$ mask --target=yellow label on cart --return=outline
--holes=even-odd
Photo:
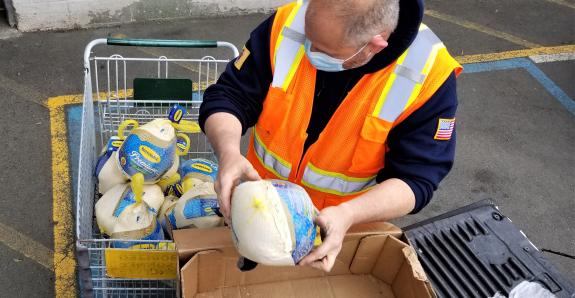
[[[162,279],[177,279],[177,271],[178,257],[176,251],[137,249],[123,249],[107,248],[105,251],[106,269],[107,275],[114,278],[139,278]]]

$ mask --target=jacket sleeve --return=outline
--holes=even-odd
[[[436,140],[435,136],[438,129],[439,119],[454,119],[458,103],[456,89],[456,78],[454,72],[449,77],[431,98],[426,103],[393,129],[390,133],[388,139],[389,152],[387,152],[385,159],[385,168],[378,173],[377,179],[378,183],[391,178],[398,178],[408,184],[414,193],[416,202],[412,214],[418,212],[429,203],[441,180],[446,176],[453,166],[455,153],[456,137],[455,127],[450,140]]]
[[[270,34],[275,14],[264,21],[250,34],[250,38],[245,45],[245,49],[250,52],[245,52],[236,59],[240,59],[242,55],[246,55],[245,60],[238,69],[235,65],[235,60],[228,63],[226,69],[221,75],[216,83],[211,86],[205,91],[199,114],[199,123],[203,131],[206,119],[211,115],[218,112],[226,112],[234,115],[238,118],[242,125],[242,134],[244,134],[249,127],[255,125],[263,108],[263,102],[266,96],[272,80],[271,64],[269,54]]]

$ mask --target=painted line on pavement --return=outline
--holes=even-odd
[[[454,24],[455,24],[468,29],[473,30],[495,37],[502,39],[515,44],[520,45],[527,48],[536,48],[542,46],[538,44],[533,42],[528,41],[524,39],[502,31],[497,30],[475,23],[465,20],[433,10],[426,10],[425,14],[434,18]]]
[[[528,59],[524,58],[515,58],[517,59],[512,59],[497,61],[483,62],[467,64],[464,65],[464,73],[475,73],[492,71],[505,70],[519,68],[526,68],[531,63]]]
[[[522,68],[528,71],[549,93],[573,115],[575,116],[575,101],[570,97],[557,85],[542,71],[530,60],[526,58],[516,58],[507,60],[477,63],[468,64],[464,65],[464,73],[476,73],[490,71],[504,70]]]
[[[571,114],[575,116],[575,101],[568,95],[552,80],[540,69],[531,63],[526,69],[532,76],[538,80],[540,84],[560,102]]]
[[[544,63],[553,62],[564,61],[575,60],[575,52],[570,52],[572,53],[564,53],[545,55],[537,55],[529,56],[529,57],[533,62],[538,63]]]
[[[4,76],[0,75],[0,87],[8,91],[29,102],[46,107],[48,107],[44,103],[40,102],[46,97],[39,92],[25,85]]]
[[[69,158],[67,134],[67,128],[65,118],[65,106],[69,104],[80,103],[82,98],[81,94],[71,96],[61,96],[50,98],[46,101],[50,114],[51,147],[52,153],[52,177],[53,181],[52,186],[53,197],[54,247],[53,263],[55,278],[55,296],[59,298],[62,297],[76,297],[76,275],[75,277],[76,264],[74,248],[74,218],[73,214],[69,167]]]
[[[564,0],[547,0],[545,1],[550,2],[559,5],[567,7],[574,9],[575,9],[575,4],[571,2]]]
[[[51,271],[53,267],[53,252],[48,248],[29,237],[4,224],[0,222],[0,243],[36,262]]]
[[[36,262],[49,270],[53,270],[53,251],[40,243],[18,231],[0,222],[0,243]],[[47,107],[41,100],[44,96],[39,92],[34,89],[13,80],[4,76],[0,75],[0,88],[7,90],[22,99],[35,104]]]
[[[464,64],[472,63],[493,61],[509,59],[522,57],[526,57],[540,55],[551,55],[567,53],[575,53],[575,45],[563,45],[565,46],[543,47],[535,48],[531,49],[517,50],[494,53],[481,54],[460,56],[454,57],[459,63]]]

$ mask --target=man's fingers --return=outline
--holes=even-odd
[[[305,257],[298,263],[302,265],[307,265],[311,264],[316,261],[323,259],[327,255],[329,251],[331,246],[329,242],[325,242],[317,248],[313,250]]]
[[[251,165],[252,164],[248,164],[246,167],[246,170],[244,174],[248,181],[249,180],[253,181],[257,180],[261,180],[261,178],[259,174]]]
[[[330,256],[327,256],[323,258],[312,262],[308,265],[310,266],[323,271],[328,272],[332,269],[335,262],[335,258]]]
[[[230,212],[230,198],[232,183],[227,179],[221,179],[219,185],[219,190],[218,195],[221,213],[223,214],[225,218],[229,218]]]
[[[325,217],[321,214],[314,218],[314,223],[319,226],[323,229],[327,229],[327,226],[328,222]]]
[[[331,270],[333,267],[338,253],[332,250],[326,257],[322,259],[323,270],[327,272],[331,271]]]
[[[324,264],[322,260],[318,260],[320,261],[315,261],[309,264],[309,266],[310,266],[317,269],[324,271],[323,267],[323,263]]]

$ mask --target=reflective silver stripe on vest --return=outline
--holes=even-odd
[[[322,173],[314,169],[314,166],[308,163],[308,166],[306,166],[302,180],[303,184],[311,188],[324,192],[339,195],[351,195],[362,191],[376,184],[375,176],[368,178],[360,178],[346,177],[341,174],[335,174],[329,175],[326,173]]]
[[[407,107],[408,102],[416,85],[423,85],[427,74],[423,73],[426,64],[430,58],[434,60],[437,53],[437,49],[436,45],[442,45],[441,40],[426,26],[422,27],[413,43],[408,50],[405,58],[402,63],[395,66],[394,73],[397,75],[378,114],[379,118],[389,122],[394,122]]]
[[[398,75],[402,77],[404,77],[412,81],[412,82],[421,84],[423,83],[425,79],[425,75],[422,74],[415,71],[414,70],[399,64],[395,66],[394,72]]]
[[[304,34],[294,30],[292,28],[288,27],[284,27],[282,31],[282,35],[286,38],[287,38],[300,44],[304,44],[305,40],[305,36]]]
[[[273,75],[272,87],[277,87],[281,88],[286,84],[284,84],[292,67],[297,67],[300,61],[296,61],[297,55],[305,40],[304,25],[305,27],[305,14],[307,9],[308,1],[303,1],[302,5],[293,9],[298,9],[292,22],[289,27],[285,26],[281,33],[284,38],[281,41],[281,43],[275,54],[274,72]]]
[[[257,135],[254,127],[254,146],[255,152],[258,158],[265,168],[272,172],[281,178],[288,179],[291,171],[291,165],[285,164],[275,157],[272,153],[267,150]]]

